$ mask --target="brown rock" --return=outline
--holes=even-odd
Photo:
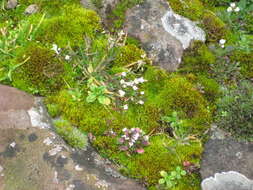
[[[14,88],[2,85],[0,85],[0,112],[11,110],[26,110],[30,109],[33,105],[34,104],[34,100],[33,97],[25,93]]]

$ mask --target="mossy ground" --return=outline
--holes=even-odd
[[[59,125],[60,132],[70,144],[75,145],[83,142],[64,133],[69,130],[73,132],[72,126],[78,127],[80,131],[92,134],[92,145],[104,156],[119,163],[121,172],[127,176],[137,178],[151,190],[159,189],[158,181],[161,177],[159,173],[162,169],[169,172],[179,166],[183,167],[183,162],[188,161],[198,168],[203,148],[202,144],[207,138],[206,132],[213,121],[217,100],[221,95],[220,87],[222,86],[215,76],[214,68],[223,59],[239,62],[241,66],[240,72],[243,78],[249,79],[253,77],[252,51],[244,51],[243,47],[235,51],[222,49],[217,42],[222,38],[226,39],[229,45],[236,46],[237,33],[215,13],[220,10],[224,10],[229,1],[224,2],[201,0],[169,0],[170,5],[176,12],[200,23],[207,33],[207,43],[195,42],[185,51],[181,67],[174,73],[170,73],[149,64],[150,62],[136,40],[130,38],[126,39],[127,44],[117,44],[110,49],[112,39],[116,37],[103,31],[101,21],[96,12],[82,8],[76,0],[68,0],[51,2],[44,0],[37,1],[41,11],[33,15],[29,16],[22,14],[26,7],[35,1],[29,0],[22,0],[17,8],[13,10],[1,10],[0,28],[12,31],[6,34],[0,32],[0,43],[6,38],[8,43],[1,43],[1,49],[6,50],[0,52],[0,81],[34,94],[46,96],[45,102],[52,117],[60,117],[69,124]],[[131,73],[130,78],[144,77],[147,81],[139,89],[145,92],[143,105],[130,102],[128,110],[123,110],[119,103],[119,97],[111,99],[116,101],[107,107],[95,101],[89,104],[86,100],[90,90],[88,79],[92,78],[93,82],[104,84],[111,93],[105,94],[110,97],[119,90],[119,86],[115,85],[115,78],[119,77],[120,73],[129,69],[128,66],[138,61],[147,63],[142,67],[135,67]],[[139,127],[150,136],[150,145],[145,148],[145,153],[128,155],[119,149],[118,139],[122,134],[123,128]],[[136,0],[121,1],[108,16],[113,22],[111,31],[115,32],[121,27],[124,20],[124,12],[130,7],[141,2]],[[163,124],[161,117],[170,116],[175,110],[183,121],[184,119],[184,138],[177,138],[171,134],[169,124]],[[199,172],[195,171],[186,175],[174,189],[179,190],[200,190]],[[57,45],[61,49],[52,50],[53,44]],[[100,6],[100,1],[94,1],[95,5]],[[27,23],[19,29],[19,23]],[[10,34],[18,34],[18,38]],[[33,31],[38,26],[39,30]]]

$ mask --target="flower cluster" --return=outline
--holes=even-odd
[[[121,85],[122,89],[118,90],[118,94],[121,99],[124,102],[123,109],[126,110],[128,109],[128,103],[126,103],[130,101],[133,102],[137,104],[144,105],[143,96],[146,93],[143,91],[139,91],[140,88],[139,85],[144,83],[148,80],[146,80],[142,77],[133,79],[134,80],[126,81],[127,72],[123,72],[122,74],[121,72],[121,77],[119,83],[120,81],[120,87]]]
[[[227,12],[239,12],[240,10],[240,9],[237,5],[236,7],[236,3],[230,3],[230,6],[227,8]]]
[[[220,39],[219,44],[221,48],[224,48],[225,46],[226,40],[224,39]]]
[[[137,153],[141,154],[145,152],[144,151],[143,147],[148,146],[149,144],[149,136],[144,134],[144,132],[139,128],[133,128],[129,129],[125,128],[121,131],[124,133],[119,140],[120,145],[121,143],[120,150],[125,151],[132,153]]]
[[[60,55],[61,51],[61,48],[58,47],[57,44],[53,44],[51,50],[52,50],[58,55]],[[64,59],[67,61],[69,61],[71,58],[71,56],[69,55],[65,55]]]

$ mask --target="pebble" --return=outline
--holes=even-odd
[[[79,165],[76,165],[75,168],[76,171],[83,171],[83,167],[82,169]]]

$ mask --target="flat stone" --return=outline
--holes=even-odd
[[[153,60],[155,64],[168,71],[174,71],[178,68],[182,58],[183,52],[189,45],[192,40],[198,40],[205,41],[205,33],[193,22],[188,19],[174,13],[167,2],[163,0],[147,0],[142,3],[128,10],[126,14],[126,20],[125,24],[124,29],[129,35],[136,38],[140,40],[144,48],[148,54]]]
[[[16,0],[8,0],[6,7],[8,9],[12,9],[16,8],[17,4],[18,6],[18,1]]]
[[[232,171],[228,171],[230,172],[217,173],[213,176],[215,177],[210,177],[204,180],[201,185],[202,189],[203,190],[253,190],[253,181],[248,179],[248,178],[241,174],[237,172]]]

